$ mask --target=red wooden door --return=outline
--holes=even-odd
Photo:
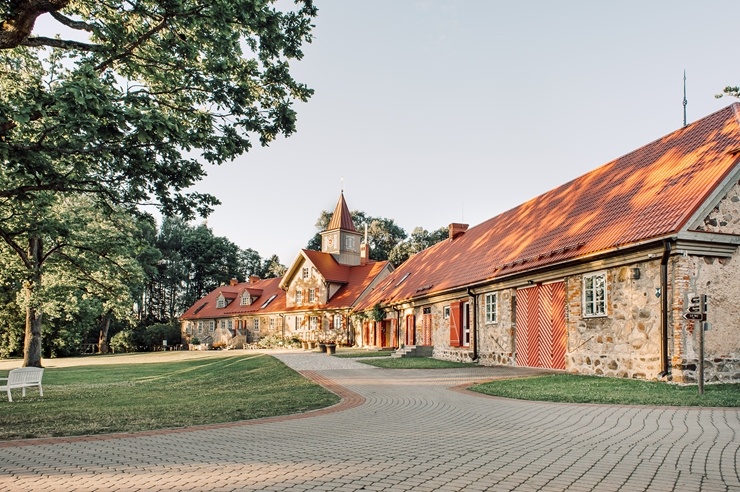
[[[432,313],[425,313],[423,316],[423,346],[432,346]]]
[[[410,346],[415,345],[416,336],[415,331],[415,315],[411,314],[406,316],[406,323],[405,344]]]
[[[539,367],[557,369],[565,369],[565,356],[567,339],[565,317],[565,294],[564,281],[547,284],[517,290],[517,323],[515,340],[516,350],[516,361],[518,366]]]

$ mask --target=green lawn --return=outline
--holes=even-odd
[[[389,357],[394,351],[369,351],[364,349],[342,348],[337,348],[337,352],[333,356],[341,358],[356,358],[379,357]]]
[[[657,382],[590,376],[583,376],[563,374],[556,374],[537,377],[494,381],[474,386],[471,390],[490,395],[529,400],[563,402],[663,406],[740,407],[740,384],[704,385],[704,395],[698,395],[697,385],[681,386]]]
[[[477,365],[463,363],[424,357],[413,357],[409,358],[395,358],[383,359],[363,360],[357,361],[362,363],[382,368],[393,369],[439,369],[443,368],[478,367]]]
[[[21,397],[19,389],[14,391],[14,401],[0,400],[0,440],[41,437],[97,434],[146,430],[226,422],[297,413],[328,406],[338,402],[337,396],[302,377],[275,358],[261,353],[235,356],[207,357],[171,362],[88,365],[45,369],[43,381],[44,397],[39,397],[36,389],[27,390],[27,397]]]

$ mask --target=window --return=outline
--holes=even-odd
[[[313,303],[316,302],[316,290],[315,288],[311,288],[310,290],[309,288],[308,301],[309,303]]]
[[[601,272],[596,274],[584,275],[583,279],[584,303],[584,317],[606,316],[606,273]]]
[[[297,305],[301,305],[303,301],[302,300],[302,289],[301,291],[300,289],[296,291],[295,298],[295,302]]]
[[[489,293],[485,295],[485,323],[497,323],[497,293]]]
[[[443,318],[445,319],[449,319],[450,317],[450,306],[444,306],[443,309]],[[425,313],[426,315],[426,312]]]
[[[223,295],[222,294],[217,298],[216,303],[216,307],[219,308],[224,308],[226,305],[226,301]]]
[[[225,320],[221,320],[220,323],[220,328],[225,329],[226,325],[226,321]]]
[[[203,321],[199,321],[198,323],[198,327],[197,329],[199,334],[201,334],[203,331]]]
[[[228,330],[232,330],[233,328],[233,322],[232,320],[228,320],[227,323],[227,328]]]
[[[243,306],[250,305],[251,303],[251,297],[249,293],[245,291],[242,296],[241,299],[241,305]]]
[[[336,330],[338,330],[342,328],[342,322],[343,322],[341,314],[335,314],[333,317],[333,324],[332,328]]]
[[[302,278],[304,279],[308,279],[309,277],[309,268],[307,267],[303,267],[302,270]]]
[[[316,330],[318,327],[318,317],[316,316],[311,316],[309,322],[309,328],[312,330]]]
[[[269,327],[271,331],[273,331],[275,327],[275,320],[274,318],[270,318],[269,321]]]
[[[259,331],[260,329],[260,322],[259,318],[255,318],[254,321],[253,328],[254,326],[254,331]]]
[[[274,294],[269,298],[262,304],[260,309],[264,309],[271,302],[277,297],[277,294]]]
[[[355,238],[352,236],[346,236],[345,241],[345,245],[346,249],[354,251],[355,249]]]
[[[213,332],[215,329],[215,320],[210,320],[209,324],[209,328],[210,332]]]

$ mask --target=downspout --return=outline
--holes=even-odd
[[[671,244],[669,240],[664,240],[664,249],[660,264],[661,302],[662,306],[661,313],[661,360],[662,370],[658,375],[659,378],[667,376],[669,373],[668,346],[668,272],[667,266],[671,251]]]
[[[401,347],[401,310],[394,306],[390,306],[396,313],[396,340],[397,344],[396,349],[400,349]]]
[[[468,296],[473,298],[473,359],[472,357],[473,362],[478,362],[478,338],[479,334],[477,318],[477,302],[478,294],[474,293],[468,286],[467,291]]]

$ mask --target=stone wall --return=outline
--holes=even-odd
[[[680,315],[685,308],[685,300],[686,292],[708,295],[708,308],[707,319],[711,328],[704,333],[704,350],[705,382],[716,382],[740,381],[740,253],[736,251],[732,258],[721,258],[690,256],[679,256],[677,260],[677,280],[683,280],[682,298],[677,300],[681,307],[674,320],[674,355],[672,361],[673,380],[679,382],[696,382],[698,377],[698,368],[700,355],[699,342],[701,322],[684,320]]]
[[[497,304],[497,322],[486,324],[485,319],[485,293],[479,294],[478,299],[479,343],[479,360],[481,365],[513,365],[514,341],[514,331],[515,327],[513,317],[513,289],[508,289],[496,291],[498,295]]]
[[[654,294],[660,285],[660,260],[655,260],[607,270],[607,316],[588,318],[582,315],[582,275],[577,275],[566,278],[566,320],[568,339],[566,358],[566,370],[575,373],[627,378],[656,379],[660,371],[661,311],[660,299]],[[639,279],[634,278],[631,268],[640,268]]]

